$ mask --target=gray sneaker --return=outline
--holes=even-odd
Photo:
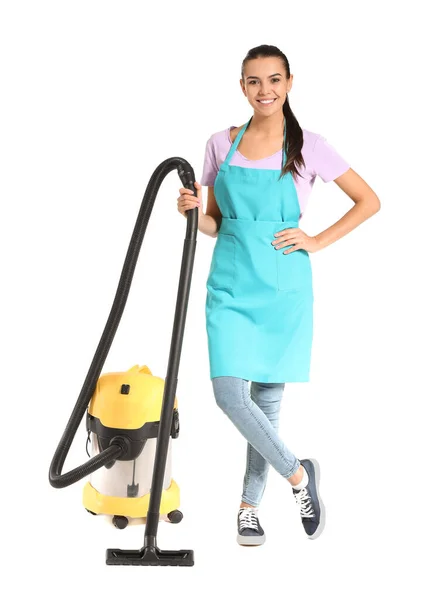
[[[307,486],[298,491],[292,488],[295,499],[299,507],[302,524],[309,539],[315,539],[319,537],[323,530],[325,525],[325,508],[321,498],[319,490],[320,478],[320,467],[318,462],[314,459],[302,459],[300,462],[308,473],[309,480]]]
[[[262,545],[265,541],[265,535],[264,531],[260,525],[257,514],[257,510],[252,507],[243,507],[239,509],[237,520],[238,533],[237,538],[237,542],[241,545]]]

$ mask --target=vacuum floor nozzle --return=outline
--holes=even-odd
[[[131,550],[109,549],[106,552],[106,565],[157,566],[194,566],[194,555],[193,550],[161,550],[157,547],[148,546],[137,550]]]

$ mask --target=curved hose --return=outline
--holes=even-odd
[[[109,462],[120,457],[126,449],[117,438],[111,446],[82,465],[65,474],[61,473],[65,461],[77,430],[94,392],[99,377],[112,343],[126,303],[135,268],[146,229],[160,185],[168,173],[176,168],[183,185],[189,189],[195,190],[194,183],[195,179],[193,169],[187,161],[179,157],[172,157],[162,162],[152,174],[142,201],[125,260],[114,301],[104,330],[77,401],[55,453],[50,466],[49,475],[49,483],[56,488],[62,488],[72,484],[100,468]],[[190,209],[187,224],[187,233],[192,232],[194,236],[198,225],[198,208]]]

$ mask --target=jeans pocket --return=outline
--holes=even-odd
[[[288,254],[283,254],[289,247],[284,247],[276,251],[277,253],[277,267],[278,285],[277,289],[281,291],[292,291],[304,289],[312,289],[312,269],[309,255],[306,250],[300,249],[294,251]]]
[[[232,291],[235,273],[235,236],[230,234],[218,233],[215,247],[213,253],[207,284],[214,288]]]

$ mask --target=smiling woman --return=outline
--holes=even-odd
[[[324,510],[318,489],[320,470],[316,459],[298,459],[284,444],[277,432],[281,398],[285,382],[309,382],[313,331],[313,293],[310,254],[330,244],[379,210],[379,201],[373,191],[351,168],[349,164],[322,135],[301,128],[290,107],[288,98],[293,80],[286,57],[277,47],[264,45],[249,51],[243,62],[240,83],[241,89],[253,110],[253,115],[241,126],[231,126],[213,134],[207,142],[201,185],[209,186],[207,213],[199,212],[199,230],[217,238],[206,284],[206,324],[211,378],[216,402],[247,440],[247,460],[237,524],[239,544],[261,544],[266,540],[256,512],[264,492],[269,464],[292,484],[306,534],[312,539],[319,536],[324,527]],[[325,182],[335,181],[355,203],[354,207],[330,228],[316,236],[308,236],[298,227],[317,175]],[[191,208],[201,201],[201,187],[198,183],[197,199],[182,188],[179,204]]]

